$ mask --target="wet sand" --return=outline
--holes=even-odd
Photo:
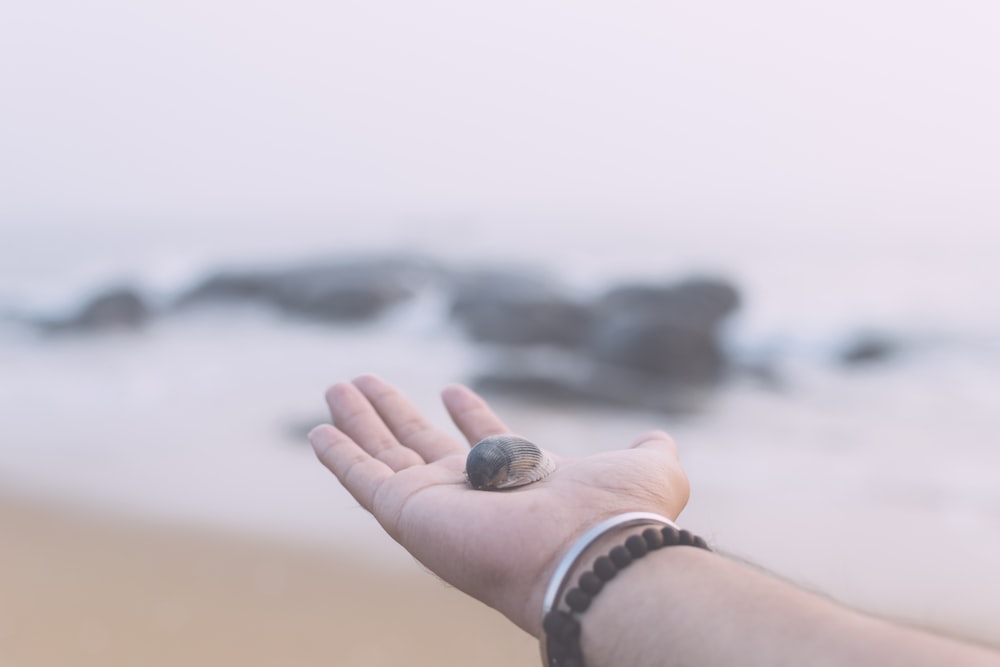
[[[536,641],[494,612],[434,578],[414,563],[412,571],[384,570],[343,554],[204,530],[97,515],[0,495],[0,664],[7,667],[143,665],[303,665],[530,665],[538,661]]]

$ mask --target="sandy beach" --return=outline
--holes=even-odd
[[[414,562],[411,567],[387,566],[376,557],[365,563],[357,553],[184,524],[84,511],[54,502],[0,493],[0,665],[7,667],[157,665],[316,665],[533,665],[538,661],[536,641],[495,612],[442,583]],[[976,623],[958,624],[943,617],[931,627],[994,644],[995,638],[985,609]],[[899,594],[882,605],[898,613],[909,608],[920,626],[920,607]]]
[[[536,642],[501,616],[444,584],[414,564],[411,572],[385,571],[338,553],[205,530],[84,513],[68,508],[0,495],[0,663],[6,667],[155,665],[500,665],[533,664],[537,659]]]

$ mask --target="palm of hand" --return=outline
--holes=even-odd
[[[468,446],[429,424],[398,391],[373,376],[332,387],[327,397],[336,427],[320,426],[310,436],[319,457],[360,503],[376,517],[386,531],[422,563],[450,583],[502,612],[524,629],[537,635],[543,590],[557,562],[575,537],[606,516],[633,510],[653,511],[675,518],[687,501],[688,485],[671,440],[664,434],[656,431],[639,439],[632,448],[599,454],[582,459],[557,459],[557,470],[538,483],[500,492],[474,491],[466,484],[463,473]],[[510,432],[481,399],[464,387],[451,387],[444,392],[445,404],[457,425],[471,443],[491,434]]]

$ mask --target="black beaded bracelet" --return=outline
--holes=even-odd
[[[598,526],[578,542],[557,569],[547,593],[542,628],[542,655],[547,667],[582,667],[584,663],[580,645],[581,626],[579,617],[588,609],[594,597],[602,590],[603,586],[634,561],[658,549],[671,546],[690,546],[710,550],[703,539],[675,526],[666,518],[643,513],[632,513],[616,517]],[[558,595],[564,584],[562,580],[574,566],[588,546],[615,527],[653,522],[666,524],[661,527],[648,527],[639,534],[630,535],[622,545],[616,546],[593,562],[592,569],[583,572],[577,580],[577,585],[566,593],[563,600],[568,610],[559,610]]]

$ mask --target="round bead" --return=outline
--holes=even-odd
[[[660,530],[653,528],[648,528],[642,532],[642,536],[646,543],[649,550],[654,550],[663,546],[663,536]]]
[[[600,556],[595,560],[593,568],[594,573],[603,581],[607,582],[614,578],[617,573],[618,568],[612,560],[607,556]]]
[[[591,596],[586,593],[579,588],[573,588],[566,594],[565,599],[566,603],[573,611],[582,612],[588,608],[592,599]]]
[[[566,657],[570,652],[570,647],[553,636],[549,636],[546,643],[547,652],[550,658],[560,659]]]
[[[595,596],[599,593],[603,586],[604,581],[592,571],[587,571],[582,574],[578,581],[578,586],[584,591],[590,595]]]
[[[661,529],[661,533],[663,540],[663,547],[677,545],[679,537],[677,529],[672,526],[665,526]]]
[[[581,629],[580,623],[572,618],[572,622],[565,625],[557,635],[558,639],[565,644],[568,644],[576,641],[579,637]]]
[[[694,536],[693,541],[693,545],[699,548],[710,550],[710,549],[707,543],[702,537],[698,536]]]
[[[624,546],[619,545],[613,548],[609,553],[609,557],[618,568],[622,569],[628,566],[633,560],[632,556]]]
[[[637,559],[645,556],[648,551],[648,547],[644,538],[640,535],[632,535],[626,539],[625,546],[633,558]]]
[[[680,530],[678,540],[678,545],[691,546],[694,544],[693,535],[687,530]]]
[[[570,615],[562,611],[554,610],[545,615],[543,622],[543,628],[548,635],[557,635],[566,625],[575,621]]]

